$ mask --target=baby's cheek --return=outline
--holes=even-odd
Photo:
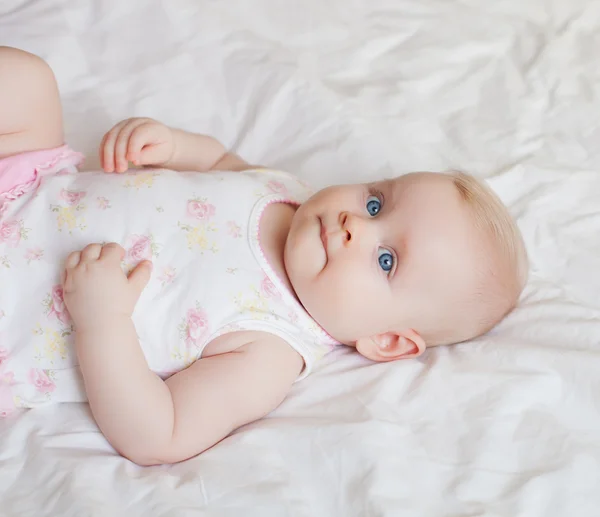
[[[336,268],[329,272],[326,284],[323,287],[329,297],[333,298],[337,307],[343,312],[345,316],[353,318],[358,317],[367,310],[369,310],[375,294],[374,289],[373,282],[368,280],[368,275],[359,268],[355,267],[351,261],[340,261]]]

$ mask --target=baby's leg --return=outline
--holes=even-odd
[[[15,48],[0,46],[0,158],[19,153],[57,147],[63,144],[62,114],[58,90],[54,74],[46,62],[37,56]]]

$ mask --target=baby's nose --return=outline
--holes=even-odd
[[[347,212],[342,212],[340,215],[340,222],[342,229],[344,233],[343,237],[345,245],[357,243],[361,235],[364,224],[360,217],[354,215]]]

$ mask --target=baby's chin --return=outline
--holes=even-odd
[[[316,224],[310,224],[304,221],[297,227],[292,226],[285,245],[284,252],[284,266],[288,277],[295,291],[304,291],[310,284],[321,272],[324,268],[327,262],[327,257],[322,245],[320,238],[319,226]]]

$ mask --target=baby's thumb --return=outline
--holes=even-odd
[[[168,152],[166,144],[162,143],[156,143],[147,145],[142,148],[139,154],[139,161],[138,165],[159,165],[165,162],[168,158]]]
[[[131,286],[135,287],[137,293],[141,293],[148,283],[150,279],[152,270],[152,264],[149,260],[145,260],[138,264],[130,273],[128,277],[129,283]]]

